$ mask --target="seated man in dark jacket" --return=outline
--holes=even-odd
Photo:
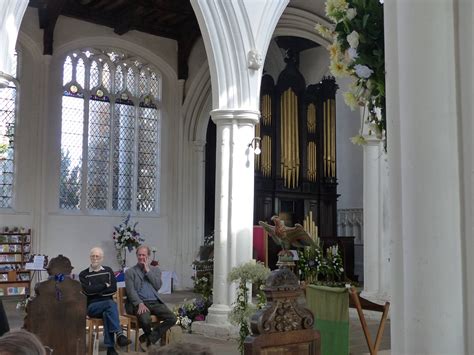
[[[114,347],[114,333],[117,338],[117,345],[122,347],[132,343],[123,333],[120,323],[117,305],[113,300],[113,296],[117,289],[117,285],[114,273],[110,267],[102,266],[102,263],[104,254],[102,249],[98,247],[93,247],[90,252],[90,258],[91,262],[90,267],[82,271],[79,276],[82,287],[84,292],[87,297],[87,313],[89,317],[96,318],[102,318],[104,325],[104,343],[107,347],[107,355],[118,355]]]
[[[150,248],[146,246],[139,246],[136,251],[137,259],[137,264],[126,271],[125,278],[127,297],[126,311],[130,314],[135,314],[138,318],[144,333],[140,338],[140,342],[148,345],[156,343],[167,330],[176,324],[177,318],[160,299],[158,292],[162,284],[160,268],[150,265]],[[151,327],[151,315],[157,316],[162,322],[152,330]]]

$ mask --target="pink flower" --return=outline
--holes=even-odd
[[[194,320],[197,321],[203,321],[205,320],[205,316],[201,314],[200,314],[196,316]]]

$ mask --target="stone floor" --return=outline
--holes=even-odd
[[[196,334],[183,334],[183,335],[183,341],[191,343],[204,344],[210,347],[213,353],[217,355],[238,355],[237,341],[215,339]],[[367,354],[369,353],[359,320],[355,314],[351,312],[350,325],[350,355],[358,355]],[[17,329],[22,326],[24,314],[16,309],[16,304],[19,299],[9,299],[3,298],[3,302],[9,321],[11,329]],[[192,292],[182,291],[178,291],[168,295],[161,296],[171,309],[174,305],[182,303],[185,299],[189,300],[196,296]],[[385,350],[390,349],[390,320],[387,320],[383,338],[381,343],[380,350]],[[375,338],[378,325],[378,321],[374,320],[367,320],[368,325],[371,332],[372,339]],[[143,352],[137,353],[131,351],[129,352],[121,350],[119,354],[143,354]],[[105,348],[101,348],[100,355],[106,355]],[[390,351],[382,351],[378,354],[390,354]],[[135,349],[132,344],[131,349]]]

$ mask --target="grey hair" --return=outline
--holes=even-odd
[[[104,256],[104,252],[102,248],[97,246],[92,248],[91,247],[90,253],[94,252],[92,251],[96,251],[100,252],[101,255]]]
[[[138,251],[141,249],[147,249],[147,255],[150,256],[151,254],[151,248],[146,245],[142,245],[138,247],[137,246],[136,253],[138,256]]]
[[[7,333],[0,337],[0,355],[46,355],[46,352],[44,346],[36,335],[25,330],[15,330]]]

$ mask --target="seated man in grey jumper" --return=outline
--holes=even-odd
[[[149,247],[145,246],[141,246],[136,249],[137,264],[126,271],[125,276],[125,282],[127,295],[126,312],[137,316],[144,333],[140,338],[140,343],[146,343],[146,345],[155,344],[166,332],[170,328],[176,324],[177,318],[160,299],[158,292],[162,285],[161,272],[159,268],[150,265],[150,257],[151,251]],[[162,322],[152,330],[151,315],[156,315]]]

